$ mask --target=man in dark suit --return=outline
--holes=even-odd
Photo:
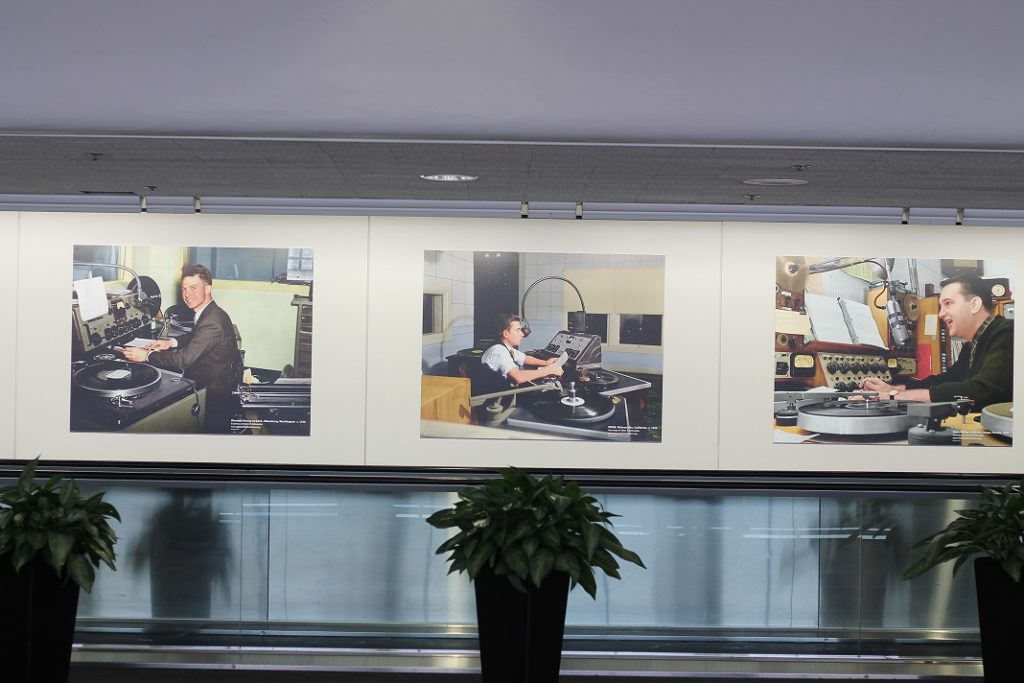
[[[230,317],[212,298],[212,274],[205,266],[189,264],[182,269],[181,292],[184,302],[194,313],[194,328],[191,333],[172,339],[154,340],[142,348],[126,348],[122,351],[127,359],[134,362],[147,362],[157,367],[181,373],[206,388],[205,432],[210,433],[230,433],[230,421],[238,406],[238,401],[232,394],[241,380],[242,363]]]

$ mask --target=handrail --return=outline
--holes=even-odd
[[[133,481],[142,484],[199,484],[208,483],[289,487],[300,484],[304,487],[333,486],[423,488],[435,490],[453,489],[482,482],[497,475],[498,468],[251,465],[230,463],[96,462],[72,460],[42,460],[39,464],[39,476],[59,472],[83,482]],[[982,487],[997,486],[1020,479],[1018,474],[943,474],[715,471],[576,469],[568,468],[524,468],[536,473],[548,473],[574,480],[587,487],[605,490],[725,491],[762,492],[766,494],[812,494],[816,492],[838,492],[884,494],[918,493],[923,494],[978,494]],[[0,480],[16,478],[26,460],[0,460]]]

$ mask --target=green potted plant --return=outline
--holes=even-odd
[[[1021,578],[1024,567],[1024,482],[1008,484],[1000,488],[983,488],[980,504],[976,508],[955,511],[958,517],[944,528],[918,542],[915,547],[926,546],[925,554],[904,572],[903,579],[913,579],[942,563],[954,560],[953,575],[973,556],[980,555],[974,561],[984,673],[986,681],[1002,681],[1017,680],[1019,675],[1018,651],[1024,639],[1024,623],[1020,620],[1024,611],[1024,583]]]
[[[117,510],[103,499],[102,492],[84,499],[75,483],[57,474],[41,485],[35,482],[38,458],[25,465],[16,484],[0,489],[0,609],[4,616],[0,630],[0,651],[4,665],[5,681],[67,681],[79,590],[90,592],[95,578],[95,569],[102,562],[114,569],[116,535],[109,525],[108,518],[120,520]]]
[[[539,480],[525,471],[510,466],[488,483],[462,489],[454,506],[434,513],[426,521],[439,529],[457,528],[458,532],[439,546],[436,554],[449,553],[450,573],[466,571],[475,588],[483,681],[558,681],[568,591],[577,584],[596,599],[595,567],[614,578],[620,578],[616,557],[644,567],[639,555],[625,548],[608,527],[614,514],[604,510],[597,500],[581,491],[577,483],[548,475]]]

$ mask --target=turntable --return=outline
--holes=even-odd
[[[850,400],[828,399],[797,407],[797,426],[807,431],[823,434],[846,436],[874,436],[893,435],[905,438],[908,430],[919,421],[917,417],[908,414],[908,402],[892,400]]]
[[[612,372],[602,370],[589,371],[580,371],[580,378],[581,382],[589,383],[589,386],[600,387],[600,390],[607,390],[617,385],[621,378]]]
[[[205,392],[179,374],[142,363],[130,363],[111,350],[133,338],[153,338],[161,300],[159,286],[151,279],[125,266],[76,262],[77,266],[115,268],[129,272],[132,277],[127,289],[111,291],[105,284],[101,291],[88,293],[98,301],[82,302],[76,289],[72,304],[72,342],[70,427],[73,432],[122,431],[170,433],[202,431]]]
[[[190,334],[194,329],[195,325],[194,314],[192,310],[182,305],[176,304],[168,307],[164,313],[163,326],[160,336],[164,338],[172,338]]]
[[[151,366],[114,360],[99,360],[98,362],[87,364],[73,372],[72,387],[103,397],[127,399],[143,396],[160,380],[158,369]]]
[[[996,445],[987,442],[997,430],[992,427],[986,432],[979,430],[974,421],[968,419],[974,403],[968,398],[959,396],[950,401],[927,402],[879,399],[877,392],[864,391],[823,394],[819,392],[807,391],[803,392],[775,392],[775,428],[798,427],[806,433],[863,441],[889,441],[904,440],[911,445]],[[951,420],[959,415],[963,419],[955,423]]]
[[[546,392],[527,406],[516,408],[507,419],[509,426],[573,437],[622,441],[631,441],[638,429],[631,427],[629,407],[622,397],[614,395],[615,389],[605,390],[602,384],[587,386],[574,381],[556,382],[559,388],[554,392]],[[633,380],[649,387],[650,384],[622,374],[604,370],[608,384],[617,389],[620,382]]]
[[[92,361],[75,363],[72,367],[71,386],[72,405],[70,425],[72,431],[95,431],[182,432],[202,431],[202,408],[206,390],[197,390],[195,383],[178,374],[146,365],[117,360],[111,354],[102,354]]]
[[[647,433],[646,416],[647,392],[652,386],[651,382],[601,367],[601,338],[597,335],[562,330],[558,332],[544,348],[527,351],[528,355],[540,358],[564,358],[565,375],[561,381],[545,380],[513,388],[496,374],[480,365],[481,349],[465,349],[447,357],[449,376],[469,377],[472,382],[472,404],[480,424],[495,427],[503,426],[569,437],[623,441],[658,439],[656,433]],[[510,396],[516,396],[517,403],[511,403]]]
[[[981,419],[981,424],[994,436],[1001,438],[1005,440],[1012,441],[1013,422],[1013,402],[994,404],[982,408]]]
[[[541,419],[566,424],[575,425],[599,422],[612,416],[614,409],[614,405],[611,399],[598,395],[592,395],[585,397],[576,393],[575,382],[570,382],[570,388],[568,392],[563,391],[554,398],[547,398],[536,401],[530,406],[530,410]]]

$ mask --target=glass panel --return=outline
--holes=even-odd
[[[647,570],[623,562],[621,582],[599,575],[597,601],[578,589],[570,595],[567,636],[618,639],[631,634],[657,639],[686,635],[690,652],[722,639],[744,642],[748,650],[765,637],[815,644],[820,652],[834,652],[837,641],[858,651],[894,649],[900,642],[975,642],[976,622],[973,576],[968,566],[954,581],[947,565],[912,583],[899,578],[912,559],[911,544],[946,523],[971,501],[918,496],[866,497],[845,493],[825,495],[772,495],[757,493],[659,491],[651,493],[602,493],[597,498],[613,513],[618,537],[645,560]],[[100,569],[92,595],[82,594],[79,630],[102,633],[134,622],[147,629],[176,628],[198,636],[232,630],[245,633],[352,635],[366,633],[439,634],[458,639],[475,628],[475,601],[466,576],[447,574],[447,563],[433,551],[449,535],[424,523],[429,513],[454,503],[455,493],[358,487],[249,489],[205,486],[155,488],[119,482],[107,485],[108,498],[121,512],[118,572]]]
[[[120,279],[128,279],[132,277],[129,273],[118,268],[106,268],[99,266],[92,266],[83,264],[120,264],[118,247],[102,245],[74,245],[73,250],[73,281],[93,277],[102,277],[105,282]]]
[[[242,555],[241,492],[200,488],[132,488],[120,487],[107,488],[106,499],[118,509],[124,521],[115,527],[119,540],[117,545],[118,571],[112,572],[104,566],[99,570],[92,594],[82,594],[79,609],[79,618],[146,620],[207,619],[234,621],[239,619],[241,600],[240,582],[243,562],[252,563],[253,558]]]
[[[190,249],[190,263],[206,265],[212,272],[214,279],[269,282],[280,276],[287,276],[289,269],[289,249],[229,247],[195,247]],[[312,256],[299,260],[300,274],[303,267],[309,267],[308,279],[312,278]]]
[[[661,345],[662,329],[662,315],[634,314],[623,314],[618,317],[620,321],[619,334],[619,342],[623,344]]]

